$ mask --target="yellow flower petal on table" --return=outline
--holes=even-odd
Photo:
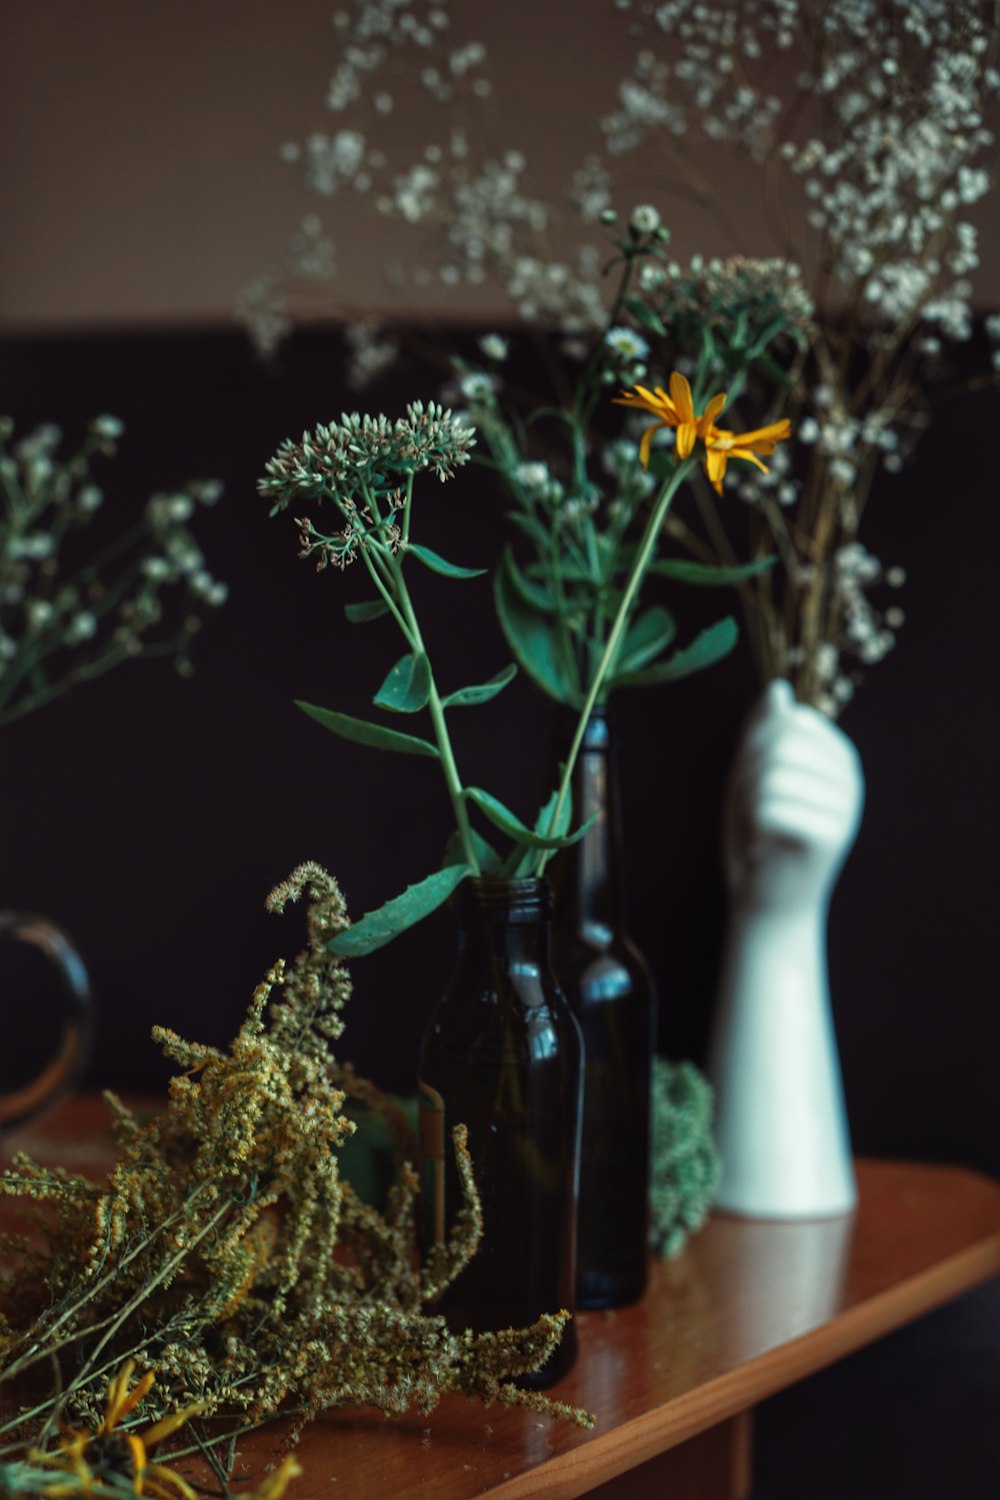
[[[155,1500],[173,1500],[178,1494],[184,1500],[198,1500],[197,1491],[175,1471],[167,1466],[156,1464],[147,1464],[143,1469],[140,1476],[141,1489],[139,1494],[151,1496]]]
[[[294,1455],[288,1455],[277,1470],[266,1478],[261,1485],[251,1491],[240,1491],[240,1500],[280,1500],[291,1481],[295,1478],[301,1476],[304,1471]]]

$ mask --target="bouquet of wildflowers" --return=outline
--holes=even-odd
[[[799,697],[834,716],[849,699],[861,671],[887,654],[903,616],[897,605],[872,602],[871,589],[904,581],[867,552],[859,534],[865,504],[879,471],[898,472],[928,419],[927,390],[947,371],[948,345],[969,338],[977,240],[972,209],[990,188],[988,116],[1000,90],[996,13],[984,0],[887,0],[876,8],[853,0],[728,0],[696,6],[594,0],[578,31],[591,49],[601,28],[626,28],[635,56],[624,77],[610,77],[589,144],[559,204],[532,192],[532,164],[523,150],[498,147],[492,133],[498,107],[487,48],[467,28],[470,14],[434,0],[360,0],[337,14],[338,55],[326,102],[336,125],[284,150],[320,199],[355,192],[394,223],[390,276],[424,286],[500,288],[519,323],[555,333],[579,394],[590,378],[594,341],[613,332],[610,351],[643,365],[649,334],[666,330],[670,359],[698,391],[727,389],[734,424],[756,431],[789,417],[797,437],[765,475],[742,468],[733,492],[746,503],[743,528],[703,485],[697,524],[672,516],[667,529],[699,561],[727,567],[777,554],[781,567],[738,578],[761,673],[793,677]],[[640,301],[619,304],[609,326],[605,259],[592,230],[614,207],[626,172],[659,206],[689,200],[717,215],[720,248],[733,229],[710,168],[722,152],[758,170],[778,258],[759,262],[698,255],[685,265],[650,256],[636,278]],[[334,249],[313,212],[295,237],[288,266],[261,278],[244,298],[244,315],[267,345],[289,327],[289,286],[334,273]],[[391,120],[417,91],[441,106],[448,123],[428,141],[412,130],[403,145]],[[355,371],[368,376],[394,357],[396,343],[363,320],[349,327]],[[593,498],[556,475],[577,530]],[[496,458],[509,488],[521,462],[545,462],[509,451]],[[739,362],[764,333],[752,380],[742,377]],[[543,505],[550,481],[541,469],[528,469],[519,483],[536,484]],[[400,247],[408,231],[419,246],[409,262]],[[791,327],[796,347],[767,345]],[[522,493],[516,505],[527,514],[538,497]],[[629,478],[609,504],[629,503]],[[566,564],[580,539],[565,538]],[[769,311],[782,323],[768,334]]]
[[[635,612],[673,497],[701,461],[710,474],[722,475],[729,457],[759,460],[788,435],[788,422],[738,437],[717,427],[726,397],[718,393],[698,412],[687,379],[676,371],[670,378],[671,395],[634,391],[617,400],[647,411],[652,400],[657,418],[639,444],[640,464],[649,468],[652,429],[676,432],[676,445],[659,466],[640,539],[630,550],[622,583],[611,581],[596,596],[607,611],[607,627],[588,658],[572,662],[581,675],[568,678],[569,655],[558,656],[559,628],[568,621],[549,594],[538,603],[529,595],[515,628],[508,622],[511,641],[530,674],[578,710],[575,731],[555,787],[530,824],[487,790],[463,783],[448,716],[494,700],[512,680],[517,666],[509,663],[483,682],[441,690],[405,573],[410,559],[451,582],[471,580],[483,571],[458,565],[417,541],[415,482],[429,471],[445,482],[468,461],[476,438],[466,420],[434,404],[411,403],[403,418],[351,414],[280,445],[258,486],[275,513],[293,505],[299,511],[300,555],[341,570],[360,559],[375,596],[346,605],[347,618],[355,625],[390,616],[407,650],[389,669],[372,702],[391,717],[428,715],[430,738],[319,706],[299,704],[311,717],[343,739],[374,748],[433,759],[440,765],[455,824],[442,866],[333,939],[333,951],[346,955],[372,952],[440,906],[464,878],[491,875],[516,878],[542,874],[552,853],[580,839],[588,824],[572,829],[571,778],[590,715],[619,672],[637,674],[669,646],[673,635],[655,611]],[[472,826],[475,811],[511,846],[504,853]],[[505,577],[527,583],[508,558],[508,572],[498,579],[498,599],[504,599]],[[675,658],[664,663],[667,672],[678,671]]]
[[[176,492],[153,495],[135,521],[110,533],[102,545],[82,546],[82,535],[104,505],[104,492],[91,475],[94,456],[112,457],[124,427],[118,419],[104,415],[91,422],[84,442],[71,457],[59,459],[60,429],[47,423],[12,445],[13,423],[0,418],[0,726],[9,723],[47,704],[78,683],[100,676],[129,658],[172,655],[181,674],[191,673],[189,650],[206,609],[223,604],[228,587],[212,575],[189,524],[199,507],[214,504],[222,490],[215,481],[192,481]]]

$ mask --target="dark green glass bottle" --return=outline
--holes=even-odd
[[[451,1126],[464,1122],[484,1219],[484,1235],[478,1253],[446,1292],[440,1306],[451,1327],[481,1332],[528,1325],[544,1313],[574,1308],[576,1225],[579,1167],[582,1054],[579,1027],[555,981],[550,964],[551,893],[546,880],[465,880],[457,893],[460,934],[456,967],[423,1035],[420,1065],[421,1132],[429,1232],[439,1238],[447,1233],[460,1200],[460,1186],[450,1147]],[[541,1372],[520,1382],[540,1387],[553,1383],[571,1367],[576,1357],[576,1331],[570,1322],[558,1349]]]
[[[591,715],[574,772],[574,823],[595,820],[583,839],[551,866],[556,895],[553,959],[558,980],[581,1026],[585,1057],[578,1251],[577,1305],[582,1308],[612,1307],[634,1301],[644,1293],[648,1274],[651,1075],[656,1036],[656,993],[648,965],[626,934],[621,864],[619,795],[613,738],[606,710],[598,707]]]

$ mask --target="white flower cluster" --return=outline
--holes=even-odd
[[[347,382],[352,390],[361,391],[368,387],[396,362],[399,350],[398,341],[382,332],[378,327],[360,321],[350,321],[344,327],[343,332],[349,351]]]
[[[479,11],[440,0],[353,0],[334,17],[339,53],[327,100],[336,126],[284,150],[316,195],[357,192],[394,224],[392,278],[422,287],[492,286],[505,292],[517,320],[560,331],[564,356],[586,360],[599,347],[608,380],[664,380],[653,338],[670,338],[670,367],[701,381],[710,362],[731,399],[725,418],[735,432],[788,416],[795,440],[769,457],[767,475],[734,462],[729,484],[768,520],[794,590],[805,567],[842,587],[841,549],[855,545],[858,519],[878,469],[898,470],[927,414],[920,383],[941,369],[944,341],[969,338],[974,280],[980,261],[974,211],[990,188],[993,114],[1000,99],[997,16],[992,0],[612,0],[636,53],[627,77],[608,78],[608,107],[582,146],[561,202],[538,196],[526,150],[497,138],[488,51],[473,31]],[[722,219],[727,206],[710,179],[717,146],[768,168],[761,186],[783,231],[780,261],[693,260],[687,269],[665,259],[660,198],[618,216],[622,180],[671,183]],[[282,279],[263,277],[244,299],[244,316],[272,346],[288,324]],[[628,296],[610,308],[605,243],[590,243],[597,226],[617,236],[619,253],[651,237]],[[333,253],[317,220],[301,231],[291,257],[297,275],[332,275]],[[488,375],[468,373],[455,398],[486,404],[498,394]],[[1000,316],[987,322],[993,367],[1000,372]],[[803,673],[820,674],[827,708],[836,698],[811,649]],[[387,134],[384,120],[406,102],[408,129]],[[817,308],[793,257],[815,272]],[[844,598],[845,621],[868,618]],[[743,402],[763,408],[743,422]],[[577,238],[559,238],[568,217]]]
[[[224,604],[229,589],[211,574],[189,526],[199,505],[214,505],[222,490],[216,481],[195,481],[175,493],[154,495],[145,508],[143,535],[130,542],[126,536],[108,575],[83,553],[78,566],[68,565],[61,548],[68,533],[82,529],[104,502],[103,490],[91,479],[90,462],[94,454],[113,455],[124,429],[120,419],[105,414],[91,421],[84,444],[69,459],[58,456],[62,432],[49,422],[7,447],[14,425],[8,418],[0,418],[0,723],[6,723],[52,699],[73,682],[104,671],[126,657],[142,655],[148,643],[142,638],[166,617],[164,588],[183,584],[183,619],[155,642],[157,650],[172,647],[179,671],[190,672],[187,645],[200,624],[199,609]]]
[[[832,610],[838,627],[831,637],[820,641],[813,650],[811,663],[818,687],[816,706],[834,719],[853,696],[860,673],[845,663],[845,657],[851,657],[864,668],[882,661],[896,643],[896,633],[904,622],[904,612],[897,606],[878,609],[868,596],[868,589],[881,585],[898,588],[905,582],[905,571],[897,566],[887,569],[858,541],[840,547],[834,557]],[[801,658],[801,649],[793,654],[793,665]]]
[[[916,317],[952,339],[969,336],[970,273],[979,265],[975,228],[965,215],[989,190],[988,154],[995,143],[985,115],[1000,96],[1000,75],[988,62],[991,26],[988,7],[964,0],[822,0],[733,0],[714,5],[673,0],[653,8],[624,1],[622,8],[636,15],[635,25],[652,30],[654,42],[639,49],[629,80],[620,87],[618,108],[602,122],[608,153],[635,150],[656,133],[723,140],[758,159],[782,162],[801,181],[809,225],[819,238],[820,257],[847,290],[859,296],[872,328],[897,329]],[[767,90],[776,49],[806,60],[795,79],[796,93],[782,102]],[[822,101],[824,134],[797,135],[797,121],[815,119],[815,111],[800,106],[814,96]]]

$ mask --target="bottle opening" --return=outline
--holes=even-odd
[[[460,885],[458,894],[465,908],[488,914],[493,914],[506,921],[525,922],[551,919],[553,908],[552,891],[547,877],[533,877],[510,879],[484,876],[466,880]]]

